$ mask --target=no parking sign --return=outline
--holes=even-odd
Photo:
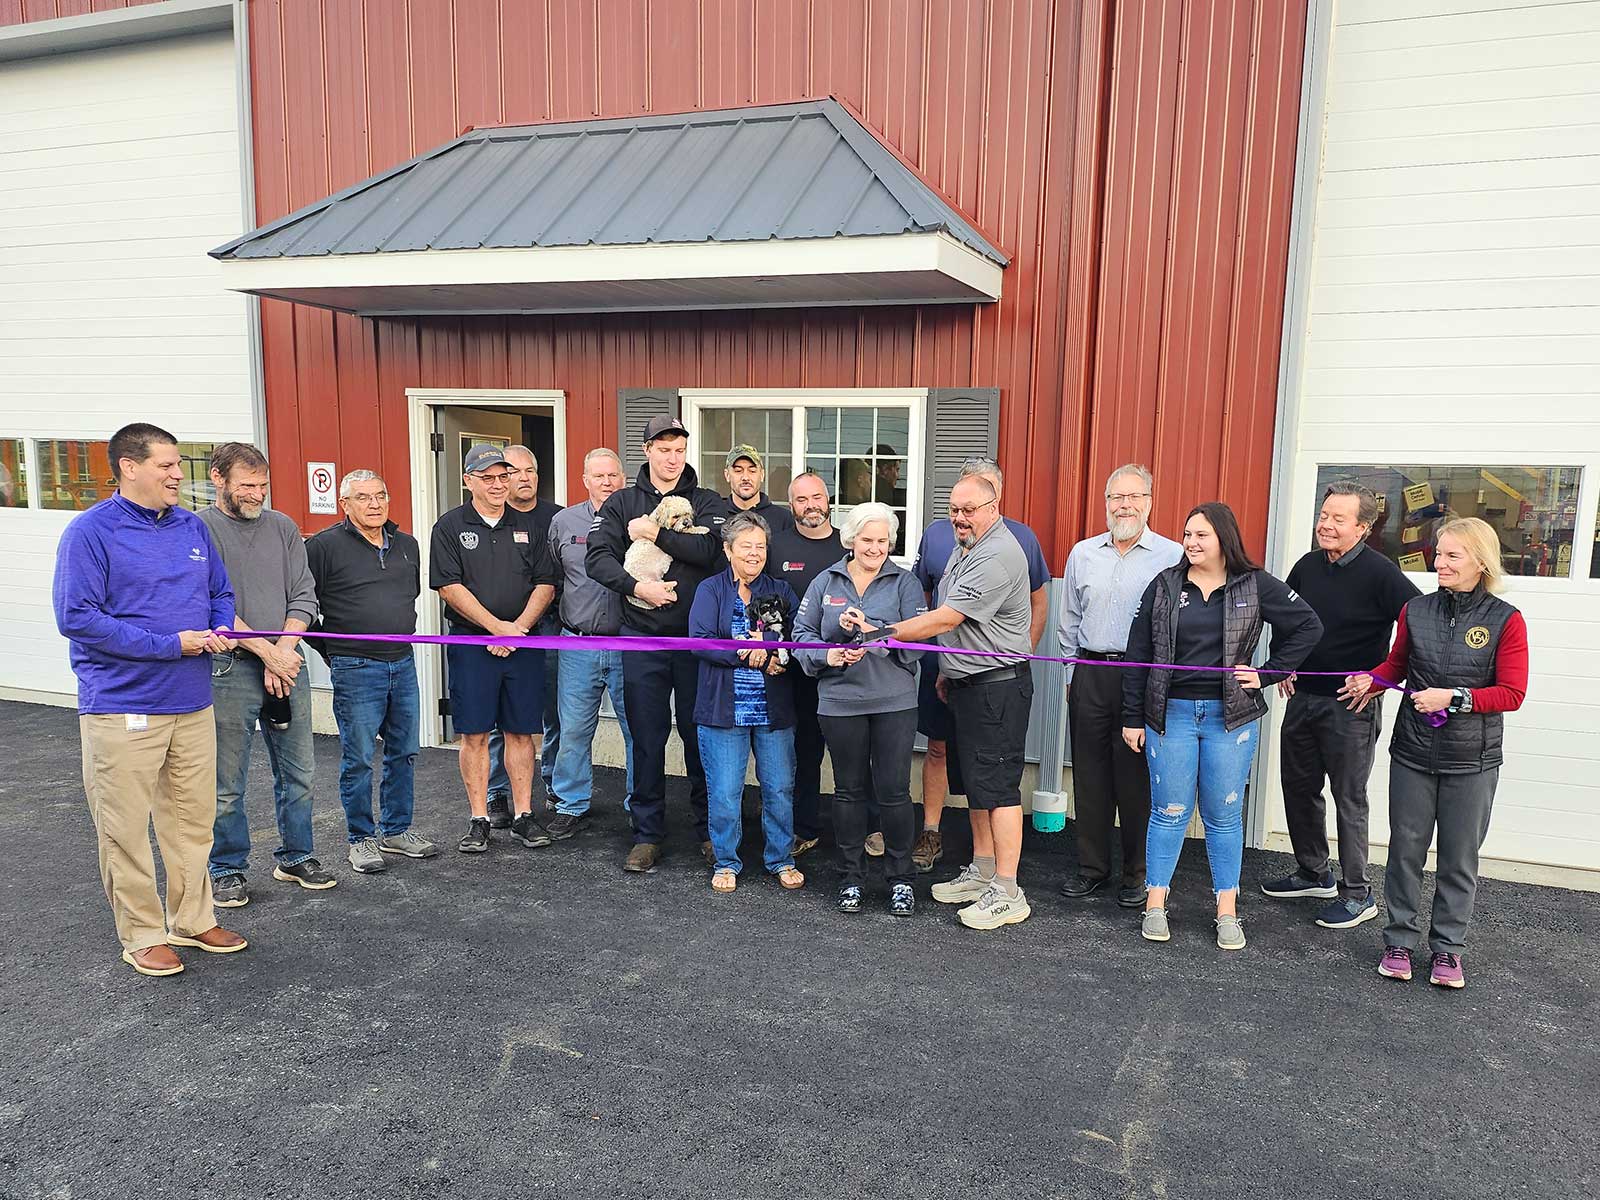
[[[310,514],[333,514],[337,512],[336,495],[336,465],[332,462],[307,462],[308,478],[309,508]]]

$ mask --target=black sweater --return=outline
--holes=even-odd
[[[1290,571],[1285,582],[1309,604],[1323,623],[1323,637],[1301,665],[1301,670],[1353,673],[1370,669],[1362,664],[1381,663],[1389,652],[1395,624],[1404,605],[1421,594],[1397,565],[1380,553],[1361,544],[1336,563],[1330,563],[1325,553],[1317,549],[1303,556]],[[1342,678],[1307,676],[1297,679],[1296,688],[1316,695],[1333,696],[1342,684]]]
[[[382,554],[346,519],[306,540],[307,559],[316,588],[320,618],[315,628],[326,632],[411,634],[415,631],[416,601],[420,591],[420,555],[417,541],[389,521],[385,527],[390,549]],[[412,654],[409,644],[311,638],[306,641],[326,658],[340,655],[387,661],[401,660]]]

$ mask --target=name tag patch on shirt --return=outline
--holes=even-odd
[[[143,714],[125,714],[126,732],[140,732],[148,730],[148,716]]]
[[[513,532],[513,539],[514,543],[525,544],[529,543],[529,534],[525,531],[518,530]]]
[[[825,606],[832,606],[841,607],[846,606],[848,602],[846,598],[842,597],[836,597],[825,594],[823,597],[823,602]]]

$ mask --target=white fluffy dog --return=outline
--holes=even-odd
[[[667,552],[647,538],[631,542],[624,559],[624,569],[639,582],[658,582],[664,579],[674,560]],[[649,515],[649,519],[661,528],[684,533],[701,534],[708,532],[708,528],[695,525],[692,504],[687,498],[680,496],[666,496]],[[633,596],[627,596],[628,603],[642,609],[651,609],[651,605]]]

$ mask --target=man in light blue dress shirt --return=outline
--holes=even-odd
[[[1150,786],[1147,764],[1122,742],[1122,668],[1116,665],[1124,656],[1129,630],[1144,590],[1158,573],[1181,560],[1182,546],[1148,529],[1153,487],[1148,469],[1131,463],[1112,472],[1105,489],[1107,532],[1075,544],[1066,563],[1060,635],[1063,656],[1103,661],[1068,668],[1068,698],[1079,871],[1062,885],[1061,894],[1070,898],[1087,898],[1106,883],[1111,873],[1111,837],[1114,820],[1121,819],[1122,868],[1118,904],[1134,909],[1145,903],[1145,842],[1150,810]]]

